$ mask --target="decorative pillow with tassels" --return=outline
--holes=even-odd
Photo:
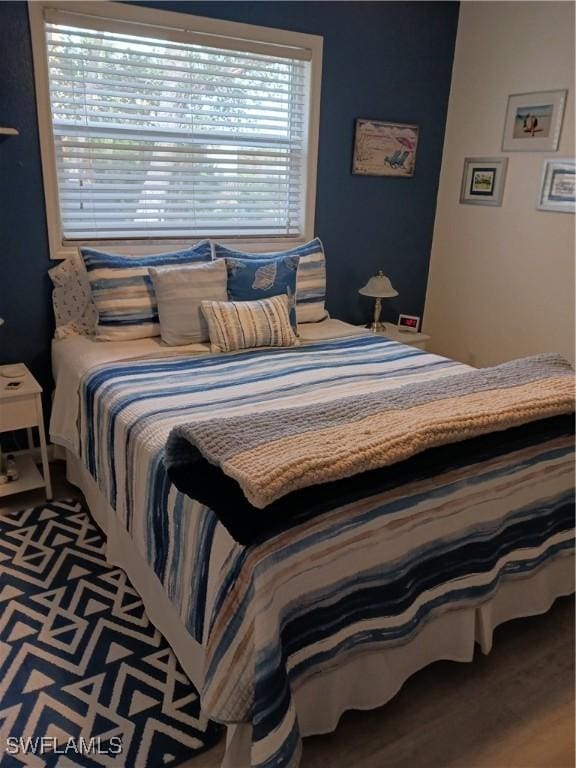
[[[258,347],[289,347],[298,342],[289,319],[288,296],[284,294],[261,300],[232,302],[202,301],[201,307],[208,325],[212,352],[227,352]]]

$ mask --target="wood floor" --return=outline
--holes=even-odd
[[[573,768],[575,763],[574,742],[574,605],[572,599],[564,598],[556,603],[549,614],[510,622],[497,630],[492,654],[485,656],[478,652],[472,664],[439,662],[418,673],[407,682],[396,698],[380,709],[367,712],[350,712],[343,717],[335,734],[305,739],[301,768]],[[186,768],[218,768],[224,748],[220,745],[186,764]]]
[[[566,598],[557,602],[548,614],[507,623],[497,630],[493,652],[487,657],[478,652],[472,664],[437,663],[413,676],[394,699],[382,708],[368,712],[350,712],[343,717],[335,734],[305,739],[301,768],[573,768],[575,763],[574,656],[574,602]],[[185,768],[219,768],[225,745],[221,744],[187,763]],[[21,508],[42,502],[42,495],[31,493],[3,500],[2,508]],[[62,471],[55,472],[57,498],[79,495],[63,481]]]

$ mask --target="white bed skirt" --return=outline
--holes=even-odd
[[[475,643],[486,654],[492,649],[494,628],[505,621],[546,612],[557,598],[574,593],[574,557],[563,555],[527,578],[505,580],[491,599],[478,606],[453,610],[432,618],[409,642],[382,651],[362,652],[342,665],[306,680],[293,691],[301,735],[306,736],[334,731],[342,714],[349,709],[372,709],[383,705],[393,697],[411,675],[435,661],[444,660],[468,662],[473,659]],[[150,620],[166,638],[186,673],[197,687],[201,689],[204,665],[202,647],[190,636],[156,576],[136,549],[131,539],[84,466],[73,454],[66,453],[68,480],[82,490],[94,519],[106,534],[108,561],[124,570],[142,599]],[[247,723],[229,727],[226,752],[222,768],[250,768],[251,725]]]

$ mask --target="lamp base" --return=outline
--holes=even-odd
[[[374,333],[381,333],[385,331],[385,323],[374,321],[365,325],[367,329]]]

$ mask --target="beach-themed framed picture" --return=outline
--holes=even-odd
[[[567,90],[544,91],[510,95],[508,101],[502,147],[502,151],[556,151],[559,142],[567,95]]]
[[[360,175],[410,177],[414,176],[419,129],[416,125],[399,124],[365,119],[356,119],[352,173]]]
[[[537,205],[538,210],[576,213],[576,159],[546,159],[544,163],[541,183]]]
[[[496,158],[465,158],[461,188],[460,203],[493,206],[500,206],[502,202],[508,159],[501,157]]]

